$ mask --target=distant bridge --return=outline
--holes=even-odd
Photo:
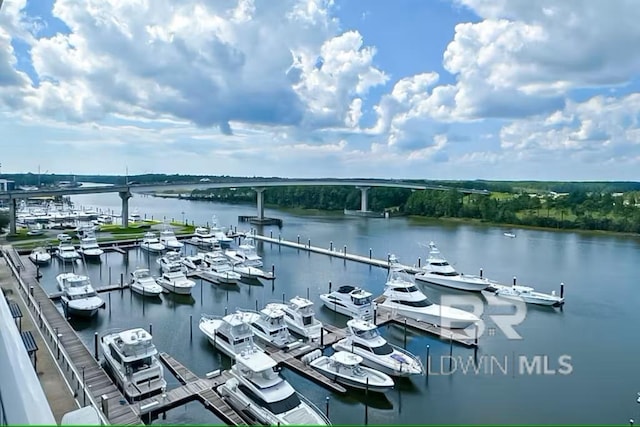
[[[252,188],[257,194],[257,219],[264,219],[264,191],[271,187],[300,186],[353,186],[361,190],[361,212],[368,212],[368,190],[372,187],[403,188],[415,190],[431,190],[448,191],[453,190],[467,194],[490,194],[485,190],[460,188],[438,185],[431,185],[400,181],[401,180],[322,178],[300,179],[291,179],[279,178],[268,180],[215,182],[173,183],[141,184],[109,185],[105,186],[47,189],[41,189],[30,191],[18,191],[0,192],[0,200],[9,200],[10,214],[10,233],[14,234],[16,230],[16,200],[47,196],[63,196],[106,193],[119,193],[122,200],[122,216],[123,226],[128,226],[128,200],[132,193],[146,193],[167,190],[181,190],[188,191],[208,189],[235,188]]]

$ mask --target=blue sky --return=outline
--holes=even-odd
[[[633,0],[592,1],[422,0],[237,0],[203,1],[5,0],[0,11],[0,117],[3,172],[43,171],[80,174],[173,173],[249,176],[318,177],[322,176],[443,179],[637,180],[640,160],[640,25],[640,9]]]

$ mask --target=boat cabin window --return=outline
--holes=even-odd
[[[369,297],[360,298],[352,297],[352,302],[353,300],[354,305],[362,306],[363,305],[367,305],[371,303],[371,298]]]
[[[427,299],[422,299],[424,300],[412,301],[392,300],[393,304],[394,303],[411,307],[427,307],[433,304]]]
[[[252,326],[260,331],[264,333],[265,332],[263,328],[258,324],[256,323],[252,323]]]
[[[303,325],[308,326],[308,325],[312,325],[314,320],[313,315],[305,315],[307,316],[303,316],[302,321],[303,319]]]
[[[377,338],[379,335],[379,333],[377,329],[364,330],[357,330],[356,328],[355,332],[356,336],[357,336],[363,339],[368,340]]]
[[[122,363],[121,357],[117,350],[114,348],[113,344],[110,344],[109,346],[110,350],[110,354],[111,356],[116,362],[121,363]]]
[[[246,395],[258,405],[266,409],[274,414],[279,414],[287,412],[295,408],[301,404],[300,400],[295,392],[280,401],[272,402],[268,403],[242,383],[238,387],[242,393]]]
[[[457,276],[460,274],[457,272],[441,272],[433,271],[432,274],[434,274],[442,276]]]
[[[372,347],[371,350],[374,354],[379,355],[389,355],[393,353],[393,348],[387,343],[386,343],[381,346],[377,347]]]
[[[415,285],[411,285],[413,286],[403,287],[393,288],[394,291],[399,292],[404,292],[409,293],[418,291],[417,287]]]
[[[292,314],[288,312],[285,312],[285,315],[289,318],[293,320],[294,318]]]
[[[449,264],[448,262],[444,261],[434,261],[430,262],[430,265],[437,266],[448,266]]]
[[[126,364],[126,369],[129,370],[129,369],[134,373],[140,370],[146,369],[150,367],[152,363],[152,358],[150,357],[144,357],[146,358],[139,359]]]
[[[234,339],[233,344],[235,346],[249,341],[249,338],[245,338],[240,338]]]

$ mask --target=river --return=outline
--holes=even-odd
[[[517,238],[507,238],[500,227],[410,220],[402,217],[387,219],[346,217],[329,213],[298,214],[266,208],[266,215],[283,219],[283,228],[265,227],[262,232],[290,240],[310,241],[315,246],[344,248],[350,252],[385,259],[391,252],[407,265],[427,256],[426,244],[433,240],[459,272],[478,274],[481,267],[487,277],[509,284],[516,275],[519,284],[528,284],[543,292],[559,291],[561,281],[565,283],[566,306],[561,310],[528,306],[524,320],[513,328],[520,338],[507,337],[488,306],[482,317],[486,327],[479,340],[477,373],[469,362],[474,350],[454,345],[452,366],[448,360],[449,343],[408,330],[407,348],[424,360],[427,344],[430,348],[431,362],[429,378],[419,377],[397,381],[396,389],[384,395],[369,396],[368,421],[372,424],[495,424],[555,424],[625,423],[631,418],[640,418],[640,406],[636,402],[640,376],[638,327],[640,297],[637,267],[640,256],[640,240],[634,237],[517,229]],[[218,314],[238,308],[254,309],[255,305],[309,293],[321,321],[344,327],[347,319],[320,306],[319,294],[327,291],[329,280],[335,285],[355,284],[381,294],[387,270],[264,243],[260,249],[267,270],[274,264],[277,277],[273,285],[255,286],[242,284],[235,290],[225,290],[208,283],[198,283],[190,300],[163,295],[163,303],[149,303],[128,292],[111,292],[112,306],[88,323],[73,323],[88,347],[92,348],[93,332],[153,324],[153,340],[160,351],[168,352],[200,376],[219,367],[229,367],[229,359],[219,357],[196,326],[201,313]],[[155,198],[136,195],[130,200],[130,209],[160,220],[164,217],[204,224],[216,214],[219,225],[248,229],[248,224],[237,224],[237,216],[254,214],[255,206]],[[337,424],[363,424],[365,413],[365,393],[351,392],[346,396],[336,395],[286,369],[283,376],[324,411],[326,396],[330,396],[330,419]],[[134,249],[127,258],[112,251],[101,265],[88,265],[93,284],[107,284],[110,268],[113,283],[120,275],[148,263],[147,255]],[[153,423],[215,423],[219,420],[196,401],[168,412],[167,420],[157,419]],[[75,206],[88,206],[120,213],[120,200],[116,194],[74,196]],[[384,337],[402,347],[405,334],[400,326],[382,327]],[[42,269],[44,287],[54,291],[58,264]],[[421,285],[430,298],[437,301],[445,291]],[[167,372],[169,388],[179,383]],[[193,316],[193,340],[189,334],[189,317]]]

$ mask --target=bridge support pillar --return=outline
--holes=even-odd
[[[16,226],[16,213],[17,209],[16,204],[17,204],[17,200],[13,198],[9,198],[9,234],[14,235],[12,234],[16,234],[17,229]]]
[[[358,188],[361,192],[361,211],[363,212],[367,212],[368,210],[368,191],[371,187],[355,187]]]
[[[127,229],[128,225],[129,215],[128,217],[129,211],[128,200],[132,197],[130,192],[129,191],[125,191],[123,192],[119,192],[119,195],[121,199],[122,203],[121,213],[122,221],[122,226]]]
[[[261,187],[256,187],[252,189],[256,192],[257,200],[257,219],[260,221],[264,220],[264,194],[265,188]]]

